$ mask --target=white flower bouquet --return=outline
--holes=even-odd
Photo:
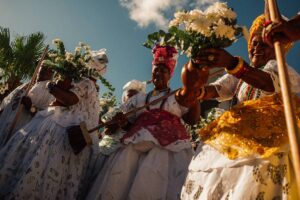
[[[52,43],[56,46],[56,50],[50,50],[49,55],[48,53],[49,58],[43,61],[44,65],[49,67],[55,71],[57,76],[58,74],[61,79],[65,79],[67,77],[73,80],[79,80],[84,76],[88,76],[95,72],[91,71],[93,70],[89,70],[88,64],[87,64],[91,58],[91,50],[89,46],[85,44],[80,42],[78,47],[75,48],[74,53],[68,52],[65,49],[64,43],[59,39],[55,39]]]
[[[224,3],[217,2],[203,11],[196,9],[184,12],[180,11],[174,14],[175,18],[170,21],[168,33],[162,30],[148,35],[148,39],[143,45],[150,48],[157,43],[164,45],[168,45],[175,46],[189,57],[193,59],[198,55],[200,49],[205,48],[224,48],[229,46],[236,41],[239,36],[242,36],[243,28],[237,25],[236,13]]]

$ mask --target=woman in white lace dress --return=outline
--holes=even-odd
[[[196,120],[199,115],[199,105],[194,105],[193,110],[180,105],[173,94],[168,98],[137,113],[129,119],[130,122],[128,131],[122,139],[124,146],[118,149],[115,153],[111,155],[101,171],[89,193],[87,199],[114,199],[118,200],[125,199],[178,199],[185,177],[187,171],[187,167],[193,154],[193,150],[186,131],[181,121],[184,117],[188,122],[188,116]],[[121,105],[122,109],[125,112],[143,105],[147,102],[152,101],[169,93],[170,91],[168,84],[175,67],[177,54],[176,50],[170,47],[163,47],[157,46],[154,50],[154,58],[152,72],[152,78],[154,85],[154,90],[147,94],[139,93],[129,99],[127,103]]]
[[[99,112],[98,94],[96,89],[95,82],[87,78],[82,78],[80,81],[72,84],[70,89],[66,90],[53,83],[49,84],[48,88],[50,92],[60,104],[54,104],[43,111],[38,112],[31,122],[14,134],[8,143],[0,152],[0,193],[2,198],[29,199],[76,199],[81,191],[81,184],[86,171],[91,151],[91,147],[86,147],[77,155],[74,154],[68,140],[66,128],[73,125],[77,125],[81,122],[86,121],[88,129],[98,124]]]
[[[112,134],[110,134],[108,129],[104,129],[102,133],[102,138],[100,143],[99,144],[101,154],[103,154],[109,156],[122,146],[122,144],[120,140],[126,133],[126,131],[120,128]],[[132,80],[128,82],[123,86],[122,103],[123,104],[125,104],[130,98],[139,93],[144,94],[146,93],[146,82],[142,82],[137,80]],[[103,116],[102,117],[102,121],[106,122],[112,120],[113,117],[119,112],[121,112],[121,108],[117,107],[110,110]]]
[[[208,128],[207,134],[211,134],[210,138],[197,148],[196,154],[193,158],[189,166],[189,172],[184,186],[182,190],[181,198],[185,200],[198,199],[204,200],[225,199],[230,199],[234,200],[239,199],[247,200],[260,199],[296,199],[293,189],[294,183],[290,161],[288,148],[279,148],[288,146],[287,140],[273,139],[272,133],[276,128],[281,127],[284,120],[283,114],[272,119],[268,118],[263,119],[257,116],[268,115],[272,116],[272,107],[266,107],[260,110],[252,111],[250,105],[248,109],[247,107],[235,108],[236,112],[228,112],[225,118],[215,121],[213,125]],[[224,50],[212,49],[204,50],[199,59],[202,64],[214,67],[226,67],[228,73],[215,82],[205,87],[206,93],[203,98],[216,98],[220,101],[236,98],[238,104],[244,105],[242,102],[249,100],[258,99],[276,93],[280,92],[277,63],[275,59],[275,54],[274,49],[262,41],[261,32],[263,28],[264,16],[259,16],[254,22],[250,30],[250,38],[248,47],[250,60],[253,67],[251,67],[240,58],[235,58]],[[300,91],[300,78],[298,73],[288,66],[288,71],[291,82],[291,90],[296,93]],[[275,145],[279,149],[267,155],[262,149],[269,149],[274,142],[279,142]],[[247,125],[245,121],[243,128],[239,129],[238,124],[243,123],[243,119],[252,122]],[[261,130],[260,127],[265,128],[267,132],[253,131],[254,130]],[[288,138],[282,136],[283,132],[280,132],[279,138]],[[290,45],[286,43],[285,50],[287,50]],[[271,137],[264,138],[267,134]],[[263,109],[267,108],[267,114]]]
[[[17,88],[4,99],[1,104],[0,107],[1,112],[0,117],[0,145],[2,149],[4,143],[8,141],[10,137],[12,137],[13,133],[20,129],[30,121],[33,117],[36,112],[40,110],[46,109],[50,103],[55,99],[48,91],[46,87],[46,83],[52,79],[53,72],[46,67],[42,67],[38,73],[37,80],[35,84],[30,90],[27,96],[21,99],[25,92],[27,87],[27,83],[22,85]],[[16,115],[17,109],[18,101],[22,101],[24,108],[17,121],[9,136],[9,131],[11,128],[12,123]]]

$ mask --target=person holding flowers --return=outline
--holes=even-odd
[[[201,49],[195,59],[197,64],[211,68],[218,67],[224,68],[227,73],[215,82],[203,87],[198,99],[208,99],[215,98],[221,101],[235,99],[238,105],[230,111],[226,112],[219,118],[200,131],[200,135],[203,144],[199,146],[189,168],[189,172],[181,194],[182,199],[256,199],[296,199],[295,187],[289,157],[289,148],[282,102],[279,95],[269,96],[280,92],[280,88],[277,65],[274,49],[262,40],[262,32],[265,21],[264,14],[254,20],[250,30],[250,37],[248,43],[248,51],[251,64],[246,63],[242,58],[233,56],[222,48],[209,48]],[[300,92],[300,78],[298,73],[290,67],[287,67],[292,91],[296,93]],[[286,54],[292,43],[287,42],[284,47]]]
[[[89,193],[87,199],[178,199],[186,174],[188,165],[193,154],[192,148],[188,134],[182,123],[182,120],[192,124],[198,121],[200,114],[200,110],[199,105],[196,99],[188,105],[181,105],[184,99],[180,92],[171,94],[171,90],[169,87],[169,82],[174,72],[177,60],[177,51],[174,47],[157,45],[153,48],[152,79],[155,88],[147,94],[140,92],[132,97],[125,103],[121,105],[122,112],[126,112],[166,95],[171,95],[167,98],[138,112],[127,119],[121,113],[112,119],[117,119],[120,121],[119,126],[127,131],[121,140],[124,145],[111,155],[101,171]]]
[[[126,132],[126,131],[118,127],[115,127],[119,130],[115,130],[109,129],[107,128],[103,130],[101,137],[102,137],[101,141],[99,144],[101,154],[103,154],[109,156],[119,148],[123,145],[122,144],[120,140]],[[122,103],[123,104],[125,104],[130,98],[139,93],[142,94],[146,94],[146,82],[142,82],[134,79],[128,82],[123,86]],[[107,122],[113,119],[114,116],[119,112],[121,112],[121,108],[117,107],[113,107],[108,110],[101,118],[102,122]]]
[[[91,60],[92,56],[89,47],[83,44],[79,47],[77,47],[74,54],[65,51],[63,42],[57,39],[54,42],[58,48],[50,56],[53,60],[46,60],[43,64],[54,70],[59,79],[57,82],[49,82],[47,85],[49,91],[55,98],[48,109],[38,112],[31,122],[14,134],[14,135],[5,147],[0,152],[0,198],[17,199],[74,199],[78,198],[82,191],[82,182],[85,176],[91,151],[91,148],[85,147],[79,154],[75,155],[69,143],[66,131],[67,127],[78,124],[83,121],[87,122],[87,127],[97,125],[99,115],[98,104],[98,94],[94,82],[84,77],[90,77],[92,73],[99,73],[98,70],[91,69],[87,63]]]

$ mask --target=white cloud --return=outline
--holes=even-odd
[[[187,9],[187,10],[195,8],[205,8],[215,2],[220,0],[199,0],[195,1],[189,0],[120,0],[121,5],[127,8],[129,12],[129,15],[132,20],[136,21],[139,27],[146,27],[151,24],[155,24],[159,28],[167,28],[169,20],[167,16],[172,17],[172,13],[178,10]]]
[[[194,6],[201,9],[205,9],[212,4],[216,2],[220,2],[220,0],[197,0]]]

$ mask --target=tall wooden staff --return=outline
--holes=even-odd
[[[276,55],[276,59],[278,64],[279,75],[284,107],[286,121],[288,133],[292,156],[292,161],[296,178],[298,191],[300,191],[300,138],[298,130],[297,123],[294,110],[295,108],[292,101],[291,92],[289,85],[290,83],[286,65],[285,58],[282,46],[279,41],[275,41],[274,46]],[[269,9],[270,14],[270,19],[274,22],[280,22],[281,17],[278,9],[276,0],[267,0],[267,5]],[[269,16],[266,16],[266,20],[269,17]]]
[[[36,67],[33,75],[30,82],[27,87],[25,92],[23,96],[27,96],[30,90],[35,83],[37,76],[37,75],[39,71],[42,66],[42,62],[44,59],[48,51],[49,45],[47,45],[46,48],[45,48],[40,60],[39,61],[37,67]],[[5,145],[11,136],[17,122],[24,108],[23,104],[21,104],[21,100],[19,100],[16,114],[14,119],[10,127],[7,135],[4,141],[4,144],[2,145]]]

